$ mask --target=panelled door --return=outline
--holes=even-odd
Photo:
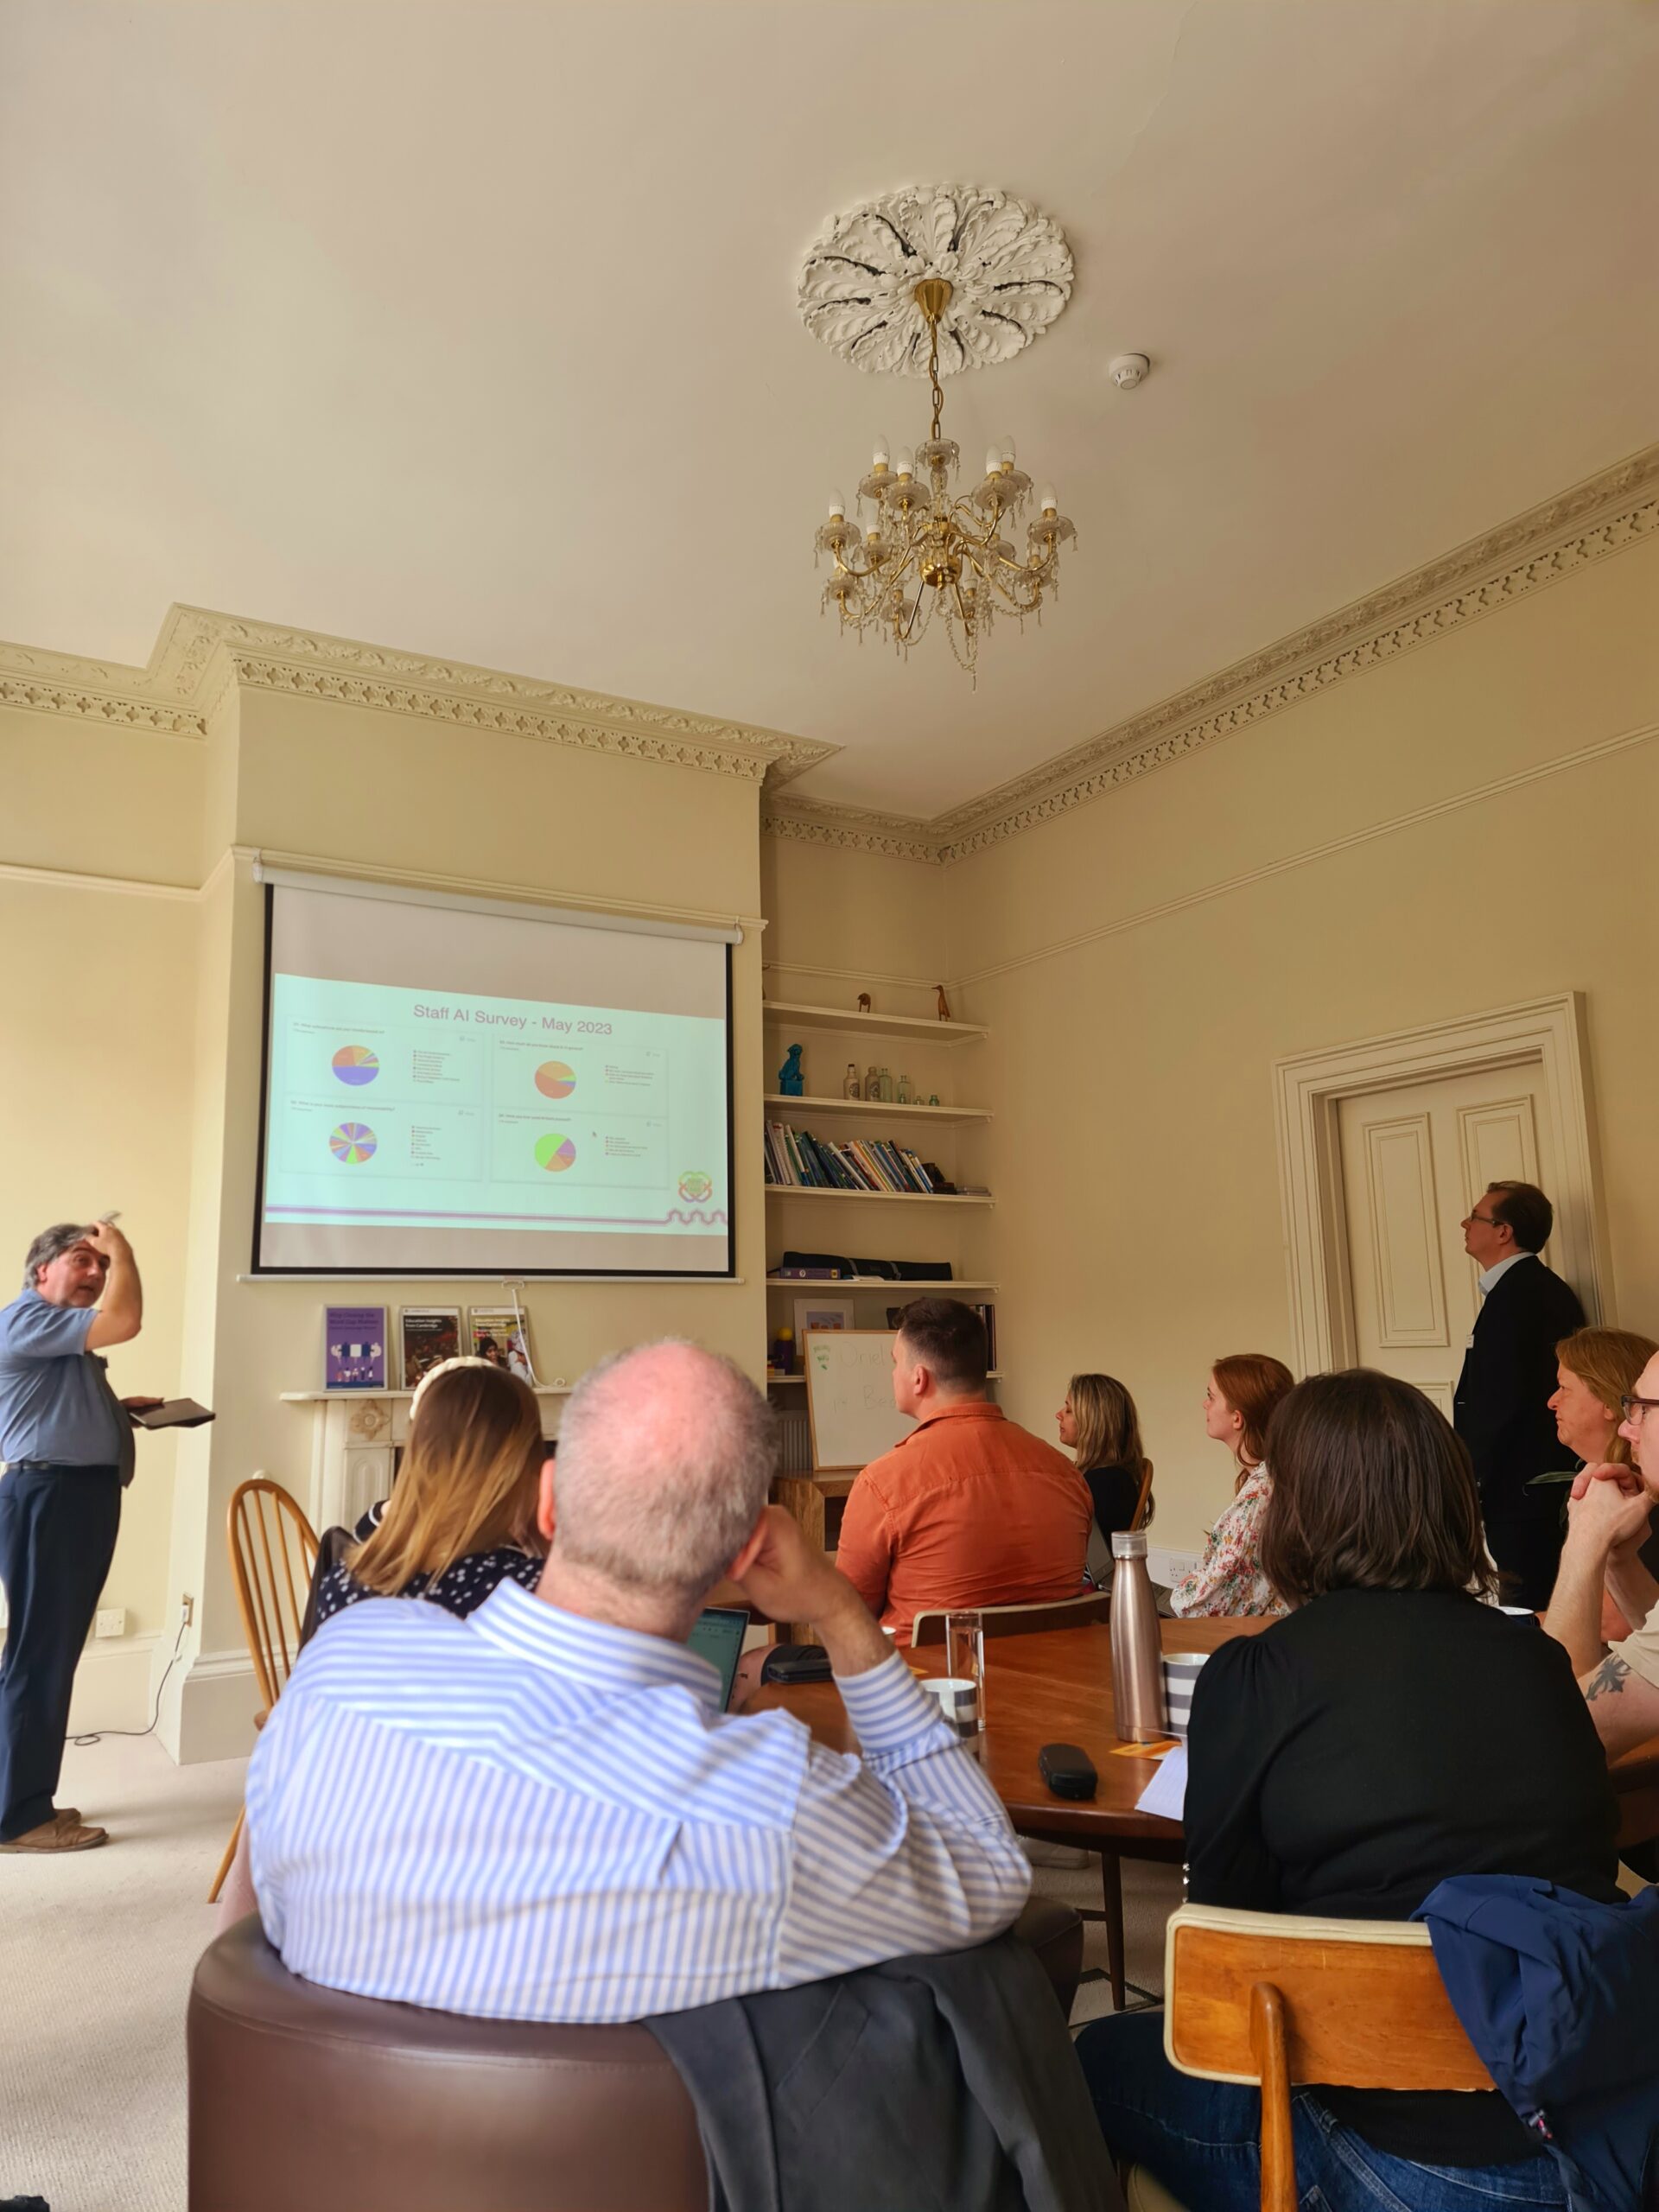
[[[1554,1159],[1542,1067],[1533,1064],[1344,1097],[1338,1106],[1348,1262],[1357,1360],[1416,1384],[1451,1418],[1453,1394],[1478,1304],[1478,1268],[1464,1252],[1460,1222],[1491,1180],[1523,1179],[1551,1191]]]

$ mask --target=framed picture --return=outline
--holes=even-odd
[[[854,1300],[844,1297],[815,1296],[793,1300],[795,1343],[804,1354],[805,1332],[809,1330],[849,1331],[854,1327]]]
[[[400,1311],[402,1366],[401,1388],[412,1390],[429,1369],[461,1353],[461,1315],[459,1307],[405,1306]]]
[[[387,1308],[329,1305],[324,1312],[324,1386],[327,1390],[385,1390],[387,1387]]]

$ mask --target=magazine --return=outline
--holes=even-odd
[[[468,1309],[471,1353],[509,1370],[529,1386],[535,1386],[528,1332],[528,1316],[512,1307],[474,1306]]]
[[[401,1309],[402,1363],[402,1388],[413,1390],[425,1373],[444,1361],[460,1356],[460,1308],[406,1306]]]
[[[387,1386],[387,1308],[375,1306],[325,1306],[325,1389],[385,1389]]]

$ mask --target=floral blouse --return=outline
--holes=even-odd
[[[1265,1464],[1254,1469],[1214,1527],[1198,1567],[1176,1585],[1170,1594],[1171,1611],[1178,1617],[1283,1614],[1286,1609],[1273,1592],[1258,1563],[1257,1548],[1262,1517],[1273,1485]]]

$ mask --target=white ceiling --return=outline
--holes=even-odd
[[[929,815],[971,797],[1643,446],[1659,435],[1659,9],[1630,0],[1054,0],[1054,4],[534,3],[413,0],[8,0],[0,20],[0,633],[30,645],[143,663],[174,599],[750,721],[842,747],[796,787],[819,798]],[[803,253],[839,207],[916,180],[998,185],[1036,201],[1065,226],[1078,270],[1071,306],[1016,363],[950,381],[945,423],[970,457],[1005,429],[1080,527],[1059,604],[1039,631],[998,630],[973,695],[938,638],[905,667],[820,620],[810,541],[831,485],[850,486],[876,431],[906,443],[925,428],[925,386],[862,377],[805,334],[793,301]],[[1115,393],[1104,363],[1129,349],[1157,364],[1140,392]]]

